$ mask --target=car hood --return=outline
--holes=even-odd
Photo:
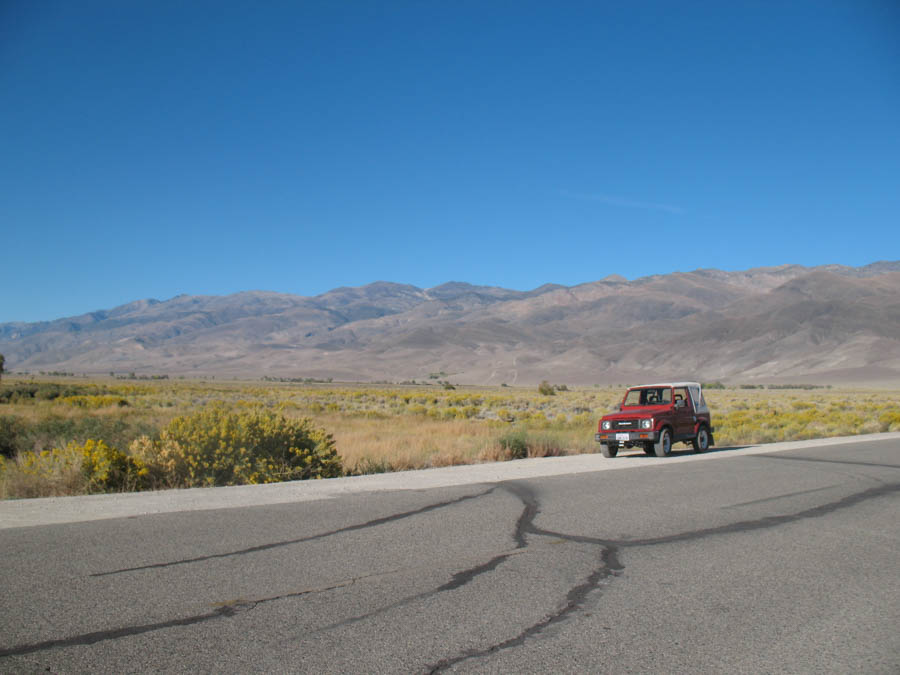
[[[623,410],[610,413],[604,416],[603,419],[627,419],[637,417],[646,417],[668,411],[671,407],[667,405],[659,405],[657,406],[644,406],[628,407]]]

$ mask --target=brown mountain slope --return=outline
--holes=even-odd
[[[331,377],[340,380],[419,380],[434,372],[447,372],[452,382],[531,384],[543,379],[574,384],[620,382],[675,377],[776,381],[900,380],[900,263],[878,263],[861,268],[784,266],[735,272],[708,270],[647,277],[630,282],[616,277],[572,287],[548,285],[526,292],[454,282],[426,290],[382,281],[358,288],[340,288],[312,298],[260,291],[224,296],[180,296],[164,302],[146,300],[77,317],[36,324],[0,324],[0,350],[12,371],[130,372],[240,376]]]

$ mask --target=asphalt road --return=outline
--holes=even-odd
[[[773,447],[774,452],[721,451],[676,461],[638,456],[590,460],[604,470],[417,489],[359,491],[299,501],[10,527],[11,506],[0,539],[3,587],[0,617],[0,672],[319,672],[866,673],[900,673],[900,441],[894,436],[857,443]]]

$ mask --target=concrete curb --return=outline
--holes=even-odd
[[[659,468],[686,461],[708,461],[741,456],[864,442],[900,440],[900,432],[777,443],[736,448],[713,449],[701,455],[679,451],[665,459],[648,457],[639,452],[622,455],[613,460],[604,459],[600,454],[575,455],[563,457],[537,458],[473,465],[466,465],[353,477],[259,485],[192,489],[1,501],[0,506],[0,529],[78,522],[187,511],[220,509],[330,499],[350,494],[396,490],[417,490],[589,472],[644,468]]]

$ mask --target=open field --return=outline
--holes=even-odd
[[[264,410],[292,421],[308,418],[314,426],[333,436],[343,473],[351,475],[520,458],[598,452],[593,436],[598,418],[618,403],[624,387],[557,388],[552,395],[539,393],[537,388],[494,387],[446,389],[439,385],[346,385],[342,384],[163,380],[134,382],[100,378],[63,377],[50,379],[5,378],[0,386],[0,450],[6,457],[0,477],[0,494],[3,498],[69,494],[109,489],[108,484],[61,477],[59,467],[35,471],[32,452],[48,455],[69,445],[101,442],[125,455],[132,453],[137,439],[156,439],[174,418],[193,414],[216,402],[232,412]],[[900,430],[900,390],[824,388],[811,389],[709,388],[705,392],[713,415],[716,445],[729,446]]]

